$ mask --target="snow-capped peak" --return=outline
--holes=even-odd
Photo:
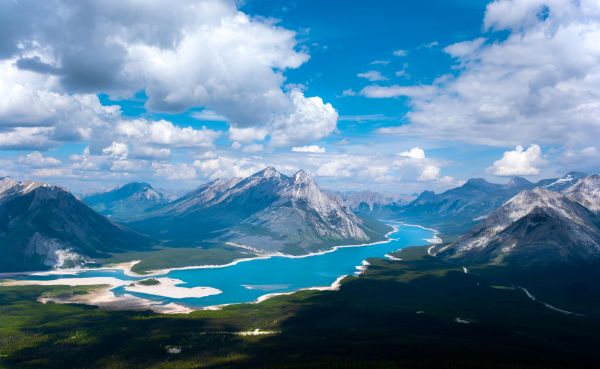
[[[570,199],[580,204],[593,212],[600,212],[600,175],[591,175],[579,180],[576,184],[564,191],[565,195]]]

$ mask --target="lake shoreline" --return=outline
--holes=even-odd
[[[128,310],[132,303],[131,298],[136,298],[136,307],[141,306],[158,313],[188,313],[199,310],[217,310],[229,305],[244,303],[259,303],[276,296],[292,294],[303,290],[334,291],[339,290],[342,280],[346,278],[352,274],[345,274],[340,276],[329,285],[300,288],[293,291],[269,293],[260,296],[253,301],[247,301],[213,305],[200,307],[190,306],[173,302],[166,304],[158,302],[143,296],[134,296],[130,294],[116,294],[113,289],[137,282],[115,279],[121,282],[116,284],[112,283],[105,287],[91,292],[88,298],[78,296],[77,301],[70,300],[54,301],[61,303],[86,303],[108,309],[123,309]],[[293,259],[298,259],[327,254],[341,249],[350,248],[366,247],[384,244],[398,239],[390,237],[401,229],[400,225],[419,228],[434,232],[434,237],[437,230],[417,225],[407,224],[402,222],[390,221],[399,225],[389,224],[393,229],[385,234],[386,240],[353,245],[338,245],[326,250],[302,255],[273,254],[235,260],[229,263],[220,265],[207,265],[167,268],[153,271],[148,274],[139,274],[132,271],[133,267],[141,261],[137,260],[94,268],[77,268],[66,270],[56,270],[41,272],[14,273],[19,276],[76,275],[85,271],[119,270],[126,276],[138,278],[148,278],[167,274],[173,271],[200,269],[225,268],[249,261],[269,259],[277,257]],[[131,292],[178,299],[183,297],[204,297],[220,293],[222,291],[208,287],[194,287],[212,291],[206,295],[190,296],[181,294],[176,296],[165,290],[168,286],[160,289],[144,286],[130,291]],[[369,264],[365,258],[360,265],[356,265],[354,275],[359,275],[366,271]],[[30,285],[51,285],[57,280],[39,281],[23,281]],[[431,238],[422,238],[429,244],[434,243]],[[75,282],[78,278],[69,278],[70,284]],[[178,279],[173,285],[186,283]],[[91,285],[88,281],[74,285]],[[167,305],[171,305],[169,309],[160,308]],[[176,287],[182,289],[189,290],[194,288]],[[128,287],[123,287],[125,291],[129,291]]]

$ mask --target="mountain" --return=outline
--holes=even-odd
[[[132,220],[140,217],[150,210],[168,202],[167,198],[162,194],[153,188],[150,184],[137,182],[133,182],[107,192],[90,195],[83,198],[83,201],[96,211],[106,216],[123,221]]]
[[[33,182],[20,182],[10,178],[1,178],[0,186],[0,271],[4,272],[47,269],[55,267],[69,267],[83,264],[93,258],[107,256],[108,253],[150,247],[151,240],[115,224],[90,208],[71,194],[59,187]]]
[[[598,203],[598,177],[590,180],[583,179],[566,195],[539,187],[532,190],[523,191],[504,204],[478,225],[455,242],[441,249],[438,255],[468,263],[512,264],[523,266],[590,262],[600,257],[600,233],[598,216],[581,204],[571,199],[583,199],[583,203]],[[596,193],[593,201],[584,194]],[[595,189],[591,191],[590,183],[595,183]]]
[[[394,213],[394,217],[409,222],[431,226],[438,228],[445,234],[450,237],[462,234],[483,219],[509,199],[522,190],[534,188],[534,184],[522,178],[517,177],[512,179],[506,184],[497,184],[488,182],[481,178],[470,179],[466,183],[459,187],[451,189],[440,194],[436,194],[430,191],[425,191],[417,198]]]
[[[271,166],[246,178],[221,179],[205,184],[187,195],[152,212],[152,217],[131,223],[132,227],[177,244],[192,244],[204,239],[233,242],[270,252],[281,252],[299,254],[323,249],[336,244],[360,243],[382,238],[388,228],[379,222],[358,218],[338,197],[326,195],[308,174],[301,170],[291,176],[286,176]]]
[[[385,192],[361,191],[349,191],[345,192],[335,192],[334,194],[340,197],[349,208],[356,213],[367,214],[373,217],[380,218],[387,218],[397,212],[399,208],[409,203],[417,197],[413,195],[404,195]]]
[[[600,175],[590,175],[578,181],[573,185],[564,191],[565,195],[570,199],[584,206],[591,211],[595,213],[600,213]]]
[[[574,185],[576,183],[581,179],[587,176],[587,174],[579,172],[570,172],[563,176],[559,178],[545,179],[540,181],[536,183],[536,187],[539,187],[559,192],[563,191]]]

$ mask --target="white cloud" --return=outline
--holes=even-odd
[[[213,142],[220,134],[219,132],[204,128],[202,130],[198,130],[191,127],[179,127],[166,120],[150,121],[140,118],[139,119],[121,120],[116,124],[116,133],[132,141],[148,144],[162,145],[174,147],[199,147],[208,148],[213,146]]]
[[[581,154],[588,157],[595,157],[599,155],[599,153],[596,147],[590,146],[591,147],[587,147],[581,150]]]
[[[16,127],[0,133],[0,149],[44,149],[56,145],[49,137],[54,131],[54,129],[49,127]]]
[[[197,172],[196,168],[192,165],[186,163],[176,164],[167,163],[153,162],[151,166],[155,176],[161,178],[171,180],[191,180],[197,178]]]
[[[110,169],[113,172],[124,172],[128,173],[135,172],[142,172],[147,168],[147,164],[145,162],[136,160],[116,160],[112,162]]]
[[[429,96],[435,91],[435,87],[422,85],[416,86],[401,86],[397,85],[387,86],[379,86],[374,85],[370,86],[367,86],[361,90],[360,94],[370,98],[389,98],[402,97],[402,96],[415,98]]]
[[[42,155],[39,151],[35,151],[28,154],[19,157],[17,160],[18,163],[29,167],[48,167],[57,166],[61,164],[60,160],[50,156],[46,156]]]
[[[408,52],[407,50],[403,49],[396,49],[398,50],[394,50],[393,53],[394,56],[403,57],[407,56]]]
[[[384,155],[375,152],[371,154],[358,155],[354,154],[339,154],[335,153],[323,156],[307,156],[302,164],[306,168],[315,168],[312,172],[322,178],[345,178],[352,181],[360,181],[371,184],[378,183],[401,183],[408,185],[426,181],[431,182],[429,185],[446,187],[457,183],[452,177],[447,176],[441,177],[441,164],[434,160],[421,155],[420,149],[416,148],[408,156],[396,155]]]
[[[372,82],[378,81],[382,81],[387,80],[387,78],[381,74],[381,72],[374,70],[370,70],[370,71],[359,73],[357,75],[358,77],[366,79]]]
[[[440,170],[440,168],[436,166],[432,165],[428,165],[423,168],[423,169],[419,177],[417,178],[421,181],[430,181],[435,180],[439,178]]]
[[[476,52],[482,46],[485,41],[484,37],[473,40],[456,43],[448,46],[443,50],[450,55],[455,58],[464,58],[469,56]]]
[[[425,151],[422,149],[418,147],[414,147],[407,151],[401,152],[399,155],[403,157],[413,158],[414,159],[425,159]]]
[[[225,116],[221,115],[209,110],[202,110],[204,111],[199,111],[191,113],[190,115],[195,119],[202,121],[227,121],[227,119]]]
[[[113,141],[111,145],[102,149],[102,152],[107,155],[109,155],[115,157],[119,159],[126,159],[129,153],[129,150],[127,144],[120,142]]]
[[[515,150],[504,152],[503,157],[495,162],[488,170],[488,171],[497,176],[516,176],[521,175],[525,176],[530,175],[535,175],[539,174],[540,170],[537,166],[544,164],[544,160],[542,157],[542,152],[540,146],[533,143],[526,151],[522,146],[517,146]]]
[[[309,146],[305,146],[293,147],[292,150],[293,152],[308,153],[325,153],[326,149],[322,147],[315,145],[307,145]]]
[[[171,150],[168,148],[157,148],[150,146],[135,145],[131,151],[130,156],[140,159],[164,159],[168,158],[171,154]]]
[[[270,144],[275,147],[288,146],[312,141],[316,141],[328,135],[336,129],[338,114],[331,104],[325,102],[319,97],[305,97],[301,91],[297,90],[290,91],[294,105],[294,111],[290,114],[286,116],[276,118],[272,123]]]
[[[357,94],[354,90],[350,89],[346,89],[342,91],[342,96],[356,96]]]
[[[193,165],[198,168],[203,174],[211,179],[237,177],[246,177],[266,167],[263,163],[251,161],[245,158],[234,158],[219,156],[218,157],[204,160],[196,160]]]
[[[229,131],[229,139],[233,141],[243,142],[243,143],[255,141],[263,141],[268,134],[267,130],[263,128],[254,128],[250,127],[246,128],[242,128],[230,127],[228,133]]]
[[[36,169],[31,172],[31,175],[35,177],[67,177],[72,176],[68,169],[62,168],[42,168],[40,169]]]
[[[260,144],[252,144],[242,148],[242,151],[248,153],[255,153],[260,152],[264,150],[264,145]]]
[[[372,65],[388,65],[390,62],[390,60],[375,60],[370,63]]]
[[[447,46],[445,51],[456,59],[458,73],[441,77],[433,83],[429,91],[421,90],[421,95],[401,90],[394,94],[383,88],[363,92],[364,96],[381,97],[410,96],[411,111],[407,115],[410,124],[392,128],[384,128],[381,132],[443,140],[456,140],[473,144],[509,146],[528,141],[562,146],[564,149],[576,151],[594,144],[600,134],[600,24],[600,4],[595,0],[538,0],[520,1],[496,0],[487,6],[484,24],[486,32],[505,32],[499,37],[490,36],[487,42],[480,38]]]
[[[255,128],[261,141],[268,132],[276,131],[275,145],[293,141],[286,138],[287,123],[317,128],[315,135],[304,135],[308,139],[330,133],[332,107],[317,97],[306,98],[294,88],[285,87],[284,71],[299,67],[309,59],[307,52],[297,46],[296,34],[267,19],[248,16],[237,8],[237,2],[226,0],[176,0],[172,2],[125,0],[121,2],[104,2],[49,0],[33,8],[24,3],[12,2],[3,7],[3,14],[12,19],[10,32],[5,32],[0,48],[0,124],[0,148],[41,149],[58,145],[66,141],[88,141],[95,147],[108,145],[113,141],[125,142],[134,153],[135,146],[210,147],[217,134],[207,129],[182,128],[168,121],[130,120],[123,117],[118,106],[102,106],[96,94],[104,91],[114,98],[129,97],[143,89],[148,97],[146,108],[152,111],[178,112],[199,108],[205,109],[190,115],[198,120],[226,121],[238,129]],[[322,108],[310,109],[310,116],[306,116],[302,108],[321,104]],[[308,121],[324,122],[324,126],[316,127]],[[301,134],[296,141],[303,141]]]

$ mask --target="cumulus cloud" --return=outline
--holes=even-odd
[[[316,141],[330,134],[336,129],[338,114],[331,104],[325,102],[319,97],[305,97],[303,93],[299,90],[295,89],[290,92],[294,106],[294,111],[287,115],[278,117],[272,122],[271,129],[271,137],[270,144],[275,147],[289,146],[295,144]]]
[[[257,141],[263,141],[266,137],[268,133],[267,129],[261,128],[254,128],[250,127],[246,128],[242,128],[230,127],[228,133],[229,131],[229,138],[230,140],[244,143],[248,142]]]
[[[416,159],[425,159],[425,151],[419,147],[414,147],[410,149],[410,150],[399,153],[399,156],[404,157],[406,157]]]
[[[61,164],[60,160],[50,156],[46,156],[42,155],[39,151],[35,151],[28,154],[19,157],[17,160],[18,163],[29,167],[48,167],[57,166]]]
[[[248,153],[256,153],[260,152],[264,150],[264,145],[260,144],[250,144],[252,145],[248,145],[242,148],[242,151]]]
[[[452,177],[441,175],[442,170],[441,165],[438,161],[427,157],[425,153],[421,148],[416,147],[396,155],[383,155],[379,153],[365,154],[361,155],[344,153],[335,153],[324,156],[307,156],[303,165],[315,168],[313,171],[317,176],[327,178],[347,178],[353,181],[363,181],[367,183],[394,183],[401,182],[406,185],[422,182],[430,182],[429,186],[440,184],[444,187],[457,183]]]
[[[374,70],[370,70],[370,71],[359,73],[357,75],[358,77],[366,79],[372,82],[378,81],[382,81],[387,80],[387,78],[381,74],[381,72]]]
[[[496,0],[487,6],[484,22],[484,29],[490,32],[488,41],[478,38],[448,46],[444,50],[456,60],[458,73],[441,77],[432,84],[429,90],[423,90],[423,86],[411,86],[423,93],[416,94],[408,87],[395,91],[389,88],[374,88],[363,91],[363,95],[371,97],[393,97],[405,95],[410,97],[411,110],[407,115],[410,124],[392,128],[384,128],[381,132],[448,140],[457,140],[474,144],[510,146],[526,141],[559,145],[569,150],[576,150],[593,145],[600,133],[600,54],[600,4],[594,0],[573,1],[569,0]],[[493,37],[501,31],[500,37]]]
[[[191,127],[180,127],[175,125],[171,122],[164,120],[154,121],[150,121],[142,118],[138,119],[120,120],[115,127],[117,134],[134,141],[147,144],[164,145],[174,147],[212,147],[214,141],[220,134],[219,132],[204,128],[202,130],[198,130]]]
[[[159,112],[180,112],[203,107],[190,115],[197,120],[227,121],[236,129],[255,128],[261,141],[265,130],[276,133],[275,145],[293,141],[285,137],[295,133],[294,125],[317,128],[316,137],[331,132],[331,106],[317,97],[306,97],[284,87],[284,72],[301,66],[310,56],[297,46],[296,34],[269,20],[251,17],[237,9],[237,2],[226,0],[176,0],[170,3],[154,0],[141,2],[134,0],[97,2],[89,0],[76,1],[48,0],[33,7],[27,2],[10,2],[2,5],[0,33],[0,129],[0,147],[45,149],[67,141],[103,141],[91,146],[106,145],[116,140],[125,141],[135,153],[135,146],[209,147],[216,136],[211,130],[183,128],[166,121],[155,122],[124,119],[118,106],[102,106],[96,93],[104,92],[115,98],[129,97],[142,89],[148,98],[146,109]],[[325,122],[326,127],[314,127],[311,122]],[[306,106],[314,106],[304,117]]]
[[[113,141],[111,145],[102,149],[102,153],[121,159],[126,159],[128,155],[129,151],[128,147],[125,143]]]
[[[196,160],[193,165],[200,170],[203,174],[211,179],[238,177],[246,177],[264,168],[266,166],[259,161],[252,161],[246,158],[234,158],[223,156],[218,156],[210,158]]]
[[[163,179],[174,180],[189,180],[196,179],[198,174],[196,169],[193,165],[186,163],[181,163],[175,164],[169,163],[153,162],[151,166],[155,176]]]
[[[497,176],[537,175],[541,170],[537,167],[545,162],[542,156],[542,151],[539,145],[533,144],[526,150],[521,146],[517,146],[515,150],[504,152],[502,158],[494,162],[494,164],[487,170]]]
[[[402,152],[397,155],[401,158],[394,161],[395,165],[404,168],[408,167],[418,171],[417,180],[420,181],[435,181],[442,180],[451,182],[453,179],[449,177],[440,178],[441,169],[439,164],[435,161],[427,158],[424,150],[419,147],[414,147],[409,150]]]
[[[309,146],[305,146],[293,147],[292,150],[293,152],[308,153],[325,153],[326,149],[322,147],[315,145],[307,145]]]
[[[440,168],[434,165],[426,165],[422,170],[422,171],[418,178],[421,181],[430,181],[438,179],[440,174]]]
[[[55,142],[49,137],[53,134],[54,129],[50,127],[17,127],[15,128],[11,128],[5,131],[0,131],[0,149],[14,149],[18,150],[27,149],[46,149],[55,145]]]

